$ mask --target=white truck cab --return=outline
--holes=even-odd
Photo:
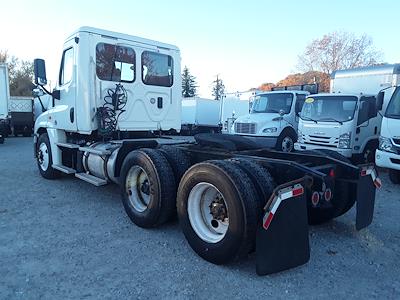
[[[384,112],[394,90],[393,85],[397,83],[400,65],[394,64],[359,68],[346,70],[338,70],[331,75],[330,94],[324,94],[314,95],[306,99],[306,103],[303,107],[299,124],[299,138],[295,146],[296,150],[330,149],[352,159],[356,162],[374,162],[375,152],[378,147],[378,141],[381,128],[382,112]]]
[[[181,100],[180,51],[175,46],[138,37],[89,27],[81,27],[66,39],[61,59],[60,71],[56,86],[53,92],[53,107],[43,113],[36,119],[35,132],[43,128],[58,130],[62,132],[74,132],[89,135],[96,131],[106,134],[112,131],[127,132],[166,130],[174,129],[180,131],[181,122],[180,118]]]
[[[379,148],[376,152],[376,164],[381,167],[388,168],[391,181],[396,184],[400,184],[400,87],[397,87],[383,117],[381,131],[381,135],[379,139]]]
[[[256,138],[258,143],[262,143],[265,147],[274,148],[280,151],[291,152],[294,148],[294,144],[297,139],[297,128],[299,119],[298,115],[306,98],[310,93],[302,89],[303,86],[296,86],[298,90],[289,89],[260,93],[255,96],[249,114],[242,116],[236,119],[232,128],[232,133],[238,135],[244,135],[250,138]]]
[[[346,157],[351,158],[357,154],[371,156],[378,139],[381,119],[377,114],[377,101],[375,95],[334,94],[318,94],[307,97],[300,114],[300,119],[298,131],[299,138],[295,146],[295,150],[306,150],[327,149],[336,151]]]

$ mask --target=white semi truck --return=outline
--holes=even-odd
[[[6,64],[0,64],[0,144],[3,144],[5,138],[8,134],[9,121],[8,104],[9,99],[10,95],[9,90],[8,69]]]
[[[308,232],[308,223],[322,223],[343,214],[357,202],[356,229],[362,229],[372,222],[376,187],[381,184],[373,165],[355,166],[333,158],[326,151],[310,154],[283,153],[261,148],[244,137],[220,134],[203,134],[195,136],[195,142],[160,136],[163,131],[181,130],[181,113],[180,50],[175,46],[124,34],[88,27],[82,27],[69,36],[64,44],[57,87],[51,92],[44,89],[47,82],[44,59],[34,60],[36,85],[53,98],[50,108],[36,119],[34,134],[35,157],[40,174],[47,179],[54,179],[64,173],[98,186],[113,183],[120,185],[122,202],[128,216],[136,225],[147,228],[158,226],[172,218],[177,213],[182,230],[192,249],[206,260],[218,264],[226,263],[256,250],[257,273],[261,275],[276,272],[306,263],[310,255]]]
[[[294,144],[297,139],[298,114],[301,110],[306,96],[310,94],[307,89],[311,87],[315,94],[316,85],[298,85],[300,86],[282,87],[271,92],[257,93],[254,97],[250,113],[236,119],[232,128],[232,133],[234,134],[246,136],[250,139],[256,138],[259,141],[266,147],[285,152],[290,152],[294,150]],[[259,139],[261,137],[264,139]]]
[[[400,184],[400,88],[398,85],[388,105],[382,120],[381,134],[379,138],[379,148],[376,152],[376,164],[381,167],[388,168],[390,180],[395,184]],[[397,70],[397,74],[400,74],[400,64]]]
[[[399,65],[384,65],[337,71],[332,74],[331,81],[331,93],[314,95],[307,98],[302,110],[298,130],[298,140],[295,146],[296,150],[330,149],[356,162],[373,162],[378,144],[383,112],[384,112],[394,90],[393,86],[397,85],[400,78],[398,77]]]

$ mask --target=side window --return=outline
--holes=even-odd
[[[296,114],[300,112],[301,112],[303,106],[306,98],[306,95],[304,94],[296,94],[296,101],[295,112]]]
[[[60,74],[59,79],[59,84],[62,85],[69,83],[72,79],[74,60],[74,52],[73,48],[69,48],[64,51],[63,54],[62,58]]]
[[[169,87],[173,86],[173,61],[172,57],[167,55],[148,51],[144,51],[141,56],[142,70],[142,79],[143,83],[147,85],[151,85]]]
[[[96,47],[96,71],[97,77],[101,80],[121,82],[134,82],[136,76],[135,71],[135,53],[133,49],[129,47],[115,45],[103,43],[99,43]]]

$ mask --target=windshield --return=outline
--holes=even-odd
[[[343,122],[348,121],[353,119],[356,105],[357,103],[357,97],[351,96],[318,96],[316,97],[309,97],[306,99],[302,109],[300,117],[304,120],[320,121],[333,122]]]
[[[256,96],[253,103],[251,113],[279,113],[280,110],[283,110],[287,115],[290,111],[293,99],[293,93],[274,93],[272,94],[265,94]]]
[[[400,119],[400,87],[397,87],[397,88],[392,97],[386,111],[385,117],[390,118]]]

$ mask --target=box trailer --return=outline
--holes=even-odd
[[[214,132],[220,130],[220,101],[211,99],[196,97],[192,97],[188,98],[182,98],[182,134],[193,134],[203,132]]]
[[[356,229],[363,229],[372,222],[376,189],[381,184],[373,165],[354,166],[324,151],[309,153],[283,153],[261,148],[245,137],[226,134],[198,134],[193,141],[162,136],[164,132],[181,129],[181,88],[180,51],[176,46],[129,35],[84,26],[68,37],[64,44],[60,69],[60,81],[52,92],[47,91],[54,99],[54,105],[36,119],[34,134],[34,154],[40,174],[47,179],[55,179],[62,174],[68,174],[97,186],[115,183],[119,185],[122,203],[129,218],[139,227],[150,228],[162,225],[177,214],[182,231],[192,249],[205,260],[217,264],[223,264],[245,256],[255,250],[257,273],[261,275],[277,272],[306,263],[310,256],[308,224],[325,222],[345,213],[356,203]],[[41,88],[47,84],[44,59],[35,59],[35,83]]]

